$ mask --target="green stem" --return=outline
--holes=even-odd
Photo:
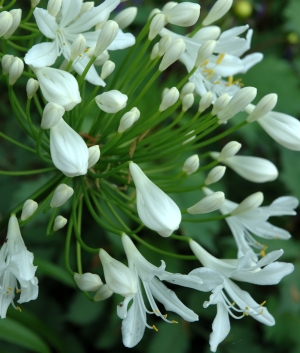
[[[65,265],[66,269],[72,277],[74,276],[75,272],[71,269],[70,264],[70,246],[72,233],[73,225],[73,220],[72,217],[69,221],[67,233],[66,237],[65,248],[65,257],[64,255],[65,261]]]
[[[35,149],[29,147],[5,135],[4,133],[0,132],[0,136],[13,144],[19,147],[29,151],[36,154],[37,153]]]
[[[44,173],[49,172],[56,170],[56,168],[54,167],[51,167],[47,168],[34,170],[24,171],[1,171],[0,169],[0,175],[18,176],[32,175]]]

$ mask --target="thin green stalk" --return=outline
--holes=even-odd
[[[16,44],[13,42],[9,40],[7,40],[7,44],[14,48],[23,52],[27,52],[28,50],[28,48],[25,48],[21,46]]]
[[[72,217],[69,221],[66,238],[65,247],[65,255],[64,257],[65,261],[65,265],[66,269],[71,276],[73,277],[75,273],[71,268],[70,265],[70,246],[72,234],[73,225],[73,221]]]
[[[88,171],[89,176],[96,179],[101,178],[105,178],[112,175],[121,170],[128,167],[130,161],[128,161],[115,168],[109,172],[108,172],[101,174],[97,174],[93,173],[90,171]]]
[[[18,0],[12,0],[9,4],[1,8],[1,11],[6,11],[12,7],[16,2]]]
[[[51,167],[47,168],[34,170],[24,171],[4,171],[0,170],[0,175],[18,176],[32,175],[44,173],[49,172],[56,170],[56,168],[54,167]]]
[[[29,151],[33,153],[37,154],[37,151],[34,149],[22,144],[22,143],[19,142],[5,135],[4,133],[0,132],[0,136],[13,144],[19,147]]]

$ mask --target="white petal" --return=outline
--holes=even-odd
[[[213,322],[212,327],[212,332],[210,335],[209,344],[210,342],[210,348],[212,352],[216,352],[218,346],[227,336],[230,330],[230,323],[228,313],[226,308],[224,304],[222,303],[217,303],[217,314]]]
[[[103,86],[103,88],[106,84],[105,83],[100,77],[97,71],[96,70],[94,65],[92,65],[87,73],[85,77],[85,80],[96,86]],[[85,56],[83,57],[72,65],[72,66],[76,72],[80,75],[82,74],[85,68],[89,61],[89,57]]]
[[[198,290],[203,291],[205,292],[210,291],[217,286],[222,284],[223,282],[223,277],[217,272],[209,268],[203,267],[195,269],[189,273],[189,276],[193,278],[195,276],[196,276],[201,279],[203,283],[198,286],[193,287],[189,285],[184,285],[187,287],[194,288]]]
[[[135,44],[135,37],[130,33],[125,33],[121,30],[119,29],[118,33],[114,40],[107,48],[107,50],[113,50],[124,49],[129,47]]]
[[[56,21],[55,17],[49,14],[47,10],[40,8],[36,7],[33,13],[36,20],[38,26],[40,30],[47,38],[54,39],[56,38],[56,30],[58,29],[58,25]]]
[[[282,239],[286,240],[290,238],[291,238],[291,234],[287,231],[284,229],[275,226],[268,222],[264,222],[254,226],[253,225],[253,229],[251,226],[251,232],[256,235],[267,239]]]
[[[60,27],[65,27],[77,17],[80,12],[82,3],[82,0],[63,0],[62,2],[61,13],[62,17],[60,23]],[[79,33],[81,32],[76,32]]]
[[[20,282],[21,286],[21,293],[20,298],[18,301],[18,303],[22,303],[27,302],[31,300],[35,300],[37,298],[38,294],[39,287],[38,286],[38,281],[37,277],[35,277],[31,280],[26,282],[27,281],[22,281]]]
[[[31,65],[35,67],[52,66],[50,65],[54,64],[59,53],[58,52],[58,48],[56,40],[52,41],[54,42],[46,42],[35,45],[28,51],[24,58],[24,60],[27,65]]]

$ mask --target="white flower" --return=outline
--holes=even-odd
[[[89,155],[88,164],[88,169],[92,167],[97,163],[100,158],[100,150],[99,145],[95,145],[88,148]]]
[[[198,169],[200,165],[200,163],[199,158],[197,154],[195,154],[186,159],[182,168],[182,171],[186,173],[188,175],[190,175],[196,172]]]
[[[11,303],[15,309],[20,309],[15,305],[13,301],[16,293],[21,293],[18,303],[23,303],[37,298],[38,292],[38,281],[35,276],[35,272],[37,267],[33,265],[33,254],[27,250],[21,235],[19,226],[16,216],[12,215],[9,220],[7,236],[7,241],[2,246],[0,253],[0,312],[1,318],[5,318],[7,309]]]
[[[75,177],[73,176],[84,175],[87,173],[89,155],[89,151],[84,141],[79,134],[75,131],[61,118],[60,122],[55,126],[50,129],[50,151],[52,160],[57,169],[61,170],[66,176]]]
[[[54,193],[50,203],[50,207],[54,208],[62,206],[73,194],[74,192],[73,188],[72,188],[65,184],[59,184]]]
[[[100,109],[108,113],[115,113],[121,110],[126,106],[128,98],[128,96],[124,94],[117,90],[112,90],[105,92],[95,97],[95,99],[96,103]]]
[[[129,168],[136,187],[137,197],[137,208],[139,216],[143,223],[149,228],[156,231],[159,234],[164,237],[168,237],[178,228],[181,221],[181,214],[180,210],[174,201],[152,182],[148,178],[139,167],[136,163],[130,162]]]
[[[38,207],[38,203],[33,200],[29,199],[27,200],[26,200],[23,206],[21,216],[21,220],[24,221],[33,215],[35,211],[36,211]]]
[[[207,196],[202,199],[196,204],[188,208],[187,211],[190,214],[202,214],[212,212],[220,208],[224,202],[225,198],[225,196],[223,192],[216,192],[209,195]]]
[[[67,224],[68,220],[62,216],[60,215],[58,215],[55,219],[54,221],[53,230],[56,231],[62,228]]]
[[[213,331],[210,337],[210,342],[211,350],[215,352],[219,343],[229,334],[230,326],[228,314],[237,319],[241,319],[245,316],[251,316],[258,321],[272,327],[276,321],[264,306],[265,302],[260,305],[253,300],[249,293],[240,289],[231,279],[261,285],[271,285],[279,283],[282,278],[291,273],[294,269],[294,265],[287,263],[279,262],[275,261],[283,254],[283,250],[274,251],[268,254],[257,262],[253,262],[251,251],[249,251],[242,257],[238,259],[231,259],[221,260],[214,257],[205,250],[197,243],[191,240],[190,247],[199,260],[203,265],[216,271],[222,275],[224,280],[224,284],[215,287],[209,301],[207,301],[202,305],[206,308],[212,304],[217,304],[217,315],[213,323]],[[226,293],[222,290],[225,289]]]
[[[78,274],[80,273],[75,273],[74,275],[74,279],[76,283],[80,290],[85,291],[92,291],[90,292],[98,291],[103,284],[103,283],[99,275],[90,273],[88,272],[89,273]]]

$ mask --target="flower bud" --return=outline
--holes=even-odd
[[[18,78],[22,75],[24,68],[24,64],[22,60],[20,58],[16,57],[12,60],[11,66],[10,64],[8,75],[9,73],[9,83],[10,85],[14,85]]]
[[[65,108],[55,103],[50,102],[45,106],[42,117],[41,126],[42,129],[49,129],[55,126],[59,123],[65,112]]]
[[[35,8],[40,2],[40,0],[31,0],[31,8]]]
[[[235,155],[240,149],[242,145],[236,141],[231,141],[225,145],[221,151],[221,153],[215,158],[216,157],[212,157],[218,160],[218,161],[222,161]]]
[[[218,97],[214,104],[214,106],[211,113],[213,115],[215,115],[227,105],[230,100],[230,96],[226,93],[225,93]]]
[[[250,108],[252,110],[246,120],[250,123],[255,121],[266,115],[273,110],[273,109],[276,105],[278,96],[277,95],[277,94],[272,93],[263,97],[258,103],[255,108],[254,106]],[[250,106],[246,106],[248,107],[245,107],[245,111],[248,113],[247,109]]]
[[[94,292],[100,289],[103,284],[103,283],[99,275],[90,273],[85,273],[81,274],[75,273],[74,275],[74,279],[76,283],[80,290]]]
[[[224,166],[216,166],[209,172],[204,182],[205,185],[207,186],[217,182],[224,176],[226,169],[226,167]]]
[[[118,34],[119,28],[118,24],[115,21],[109,20],[104,25],[98,37],[96,46],[94,50],[94,56],[98,57],[114,40]]]
[[[198,31],[194,34],[193,39],[194,39],[198,41],[203,41],[214,40],[218,39],[221,33],[221,29],[217,26],[210,26],[208,27],[203,27]]]
[[[162,112],[164,111],[177,102],[179,98],[179,92],[177,88],[176,87],[172,87],[171,89],[166,92],[163,96],[162,101],[159,107],[159,111]]]
[[[234,210],[229,213],[233,216],[247,212],[253,209],[257,208],[262,204],[264,197],[264,196],[262,192],[257,192],[253,194],[244,199]]]
[[[96,24],[95,29],[96,30],[102,29],[105,24],[108,20],[110,15],[108,12],[104,18],[103,16],[103,19],[99,22]]]
[[[195,89],[195,84],[192,82],[187,82],[183,87],[180,94],[180,98],[183,99],[184,96],[188,94],[193,93]]]
[[[56,189],[51,200],[50,205],[51,208],[56,208],[61,206],[73,195],[74,191],[72,188],[65,184],[60,184]]]
[[[22,14],[22,10],[20,9],[13,9],[15,10],[11,10],[10,13],[12,16],[13,20],[12,24],[9,28],[4,35],[4,38],[7,39],[12,35],[20,24]]]
[[[221,207],[225,200],[225,196],[223,192],[214,192],[214,193],[208,196],[206,196],[193,206],[188,208],[187,211],[190,214],[202,214],[212,212],[219,209]]]
[[[106,78],[114,71],[115,67],[115,63],[109,60],[107,60],[103,65],[101,72],[101,79],[105,80],[104,79]]]
[[[194,173],[198,170],[200,163],[199,158],[197,154],[196,154],[192,156],[186,159],[186,160],[184,163],[182,170],[184,172],[188,175],[190,175]]]
[[[216,21],[222,17],[228,12],[232,5],[233,0],[218,0],[213,6],[203,21],[203,23],[202,21],[203,26],[207,26]]]
[[[201,67],[201,66],[212,54],[214,50],[216,45],[216,41],[214,40],[209,40],[202,44],[198,51],[197,58],[195,63],[195,67]]]
[[[125,297],[137,293],[138,287],[138,279],[136,274],[130,269],[126,266],[120,262],[111,257],[105,250],[101,249],[99,253],[99,256],[102,263],[106,282],[110,290]]]
[[[27,200],[26,200],[23,206],[21,216],[21,220],[24,221],[33,215],[35,211],[36,211],[38,207],[38,203],[33,200],[29,199]]]
[[[169,47],[171,43],[171,37],[168,35],[164,36],[163,36],[159,42],[158,47],[158,56],[161,57],[162,57]]]
[[[61,8],[62,4],[62,0],[49,0],[48,2],[47,9],[48,13],[54,17],[56,17]]]
[[[113,295],[113,291],[110,290],[107,284],[105,284],[101,286],[96,293],[93,299],[94,299],[95,302],[102,301],[107,299]]]
[[[148,38],[151,41],[155,38],[160,31],[164,28],[165,22],[165,15],[161,13],[158,13],[152,20],[150,26]]]
[[[100,158],[100,150],[99,145],[94,145],[96,146],[89,147],[88,150],[89,154],[88,163],[88,169],[92,167],[97,163]]]
[[[1,62],[2,67],[3,75],[7,75],[9,73],[9,69],[11,65],[14,58],[14,56],[13,55],[9,55],[7,54],[3,56]]]
[[[161,62],[159,66],[159,71],[163,71],[166,69],[176,61],[178,60],[185,50],[186,46],[184,40],[180,38],[178,38],[173,41],[168,49],[164,55]]]
[[[67,223],[68,222],[67,219],[60,215],[58,215],[55,219],[54,221],[53,230],[56,231],[64,227]]]
[[[213,97],[212,93],[209,91],[207,91],[201,98],[199,104],[198,112],[199,111],[201,113],[207,109],[212,103]]]
[[[185,112],[193,105],[194,101],[194,97],[193,93],[188,93],[190,94],[185,95],[182,100],[182,111]]]
[[[158,57],[159,49],[159,43],[155,43],[155,44],[152,49],[150,57],[151,62],[152,61]]]
[[[180,26],[187,27],[194,25],[197,21],[200,15],[200,5],[194,3],[188,2],[183,2],[175,6],[173,6],[166,11],[164,11],[164,14],[167,22],[173,24]]]
[[[154,16],[162,12],[158,9],[156,8],[152,10],[149,15],[148,20],[149,20]]]
[[[12,14],[7,11],[4,11],[0,13],[0,37],[2,37],[9,29],[13,23],[13,18]]]
[[[256,96],[257,92],[257,89],[253,87],[247,87],[240,89],[232,98],[228,103],[225,108],[224,108],[218,113],[219,123],[223,122],[231,118],[239,112],[243,110],[247,105],[253,101]]]
[[[95,67],[96,66],[100,66],[104,65],[105,62],[109,60],[110,56],[107,50],[104,50],[97,58],[94,62]]]
[[[39,87],[39,82],[36,80],[32,78],[31,78],[27,81],[26,90],[28,99],[32,99],[34,95],[37,91]]]
[[[73,61],[79,56],[82,56],[82,54],[84,51],[86,47],[86,41],[85,37],[81,34],[79,34],[75,39],[72,44],[71,47],[70,60]]]
[[[117,90],[112,90],[103,93],[95,97],[95,100],[99,108],[104,111],[108,113],[116,113],[125,107],[128,99],[128,96],[124,94]]]
[[[123,29],[129,26],[134,20],[137,14],[137,7],[128,7],[120,12],[114,17],[114,21],[118,23],[120,29]]]
[[[162,12],[165,12],[169,10],[175,6],[178,5],[178,2],[174,2],[170,1],[171,2],[167,2],[162,8]]]
[[[123,115],[120,121],[120,124],[118,129],[118,133],[122,133],[129,128],[138,120],[140,116],[140,112],[137,108],[133,108],[128,112]]]

